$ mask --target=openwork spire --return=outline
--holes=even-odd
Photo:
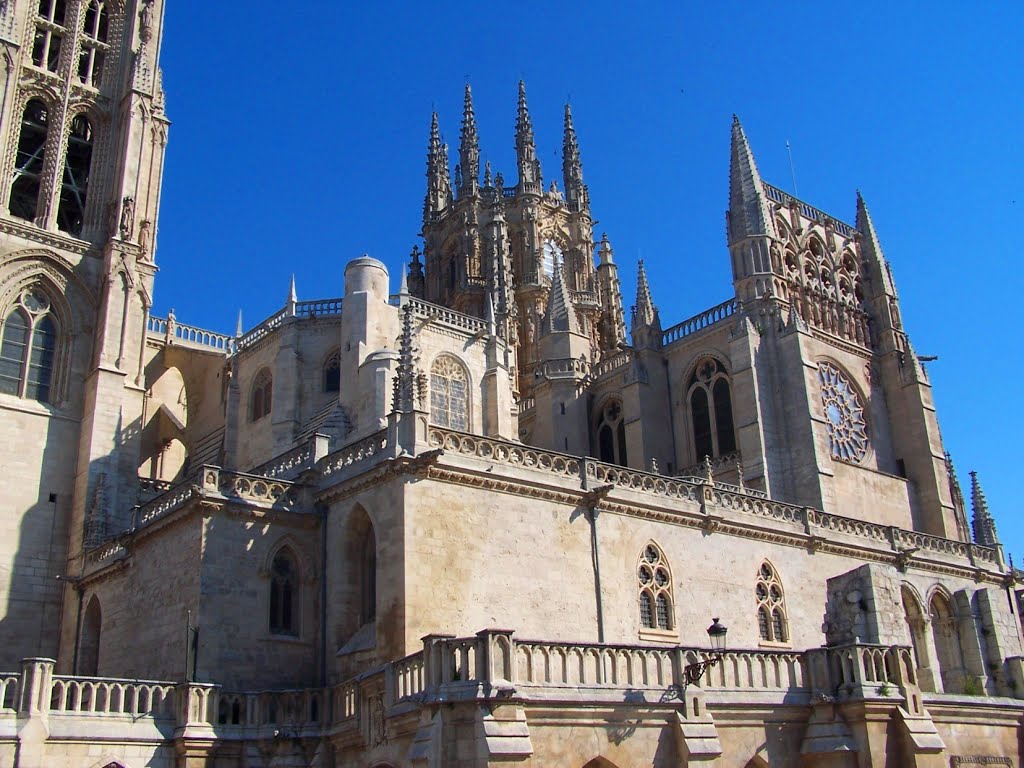
[[[463,120],[460,137],[460,156],[461,182],[458,189],[459,195],[470,194],[475,194],[479,185],[479,142],[470,86],[468,83],[465,88]]]
[[[728,238],[730,244],[752,236],[773,234],[774,227],[758,170],[750,147],[738,117],[734,115],[732,126],[730,170],[730,197],[728,217]]]
[[[653,302],[643,260],[638,261],[638,275],[636,304],[633,309],[633,327],[644,327],[654,325],[658,317],[658,312]]]
[[[563,147],[563,177],[566,199],[573,209],[582,211],[589,210],[589,192],[583,181],[583,174],[579,147],[573,123],[570,104],[565,104]]]
[[[989,511],[986,499],[982,490],[975,471],[970,471],[973,516],[972,525],[975,543],[985,546],[997,546],[999,542],[993,518]]]
[[[442,144],[439,130],[437,113],[433,112],[432,116],[427,155],[427,191],[424,203],[424,223],[430,222],[434,217],[445,209],[451,198],[451,184],[448,167],[447,148]]]
[[[575,331],[576,327],[575,311],[571,303],[563,272],[562,264],[560,260],[555,266],[548,302],[546,322],[548,332],[556,332]]]
[[[519,181],[519,191],[538,193],[542,191],[542,181],[540,164],[537,158],[532,124],[527,106],[525,86],[524,82],[520,80],[516,128],[516,146]]]

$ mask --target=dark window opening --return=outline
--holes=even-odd
[[[271,634],[288,635],[298,635],[298,623],[296,617],[296,591],[297,585],[296,570],[292,556],[287,550],[282,550],[274,556],[271,569],[270,608],[269,626]]]
[[[58,228],[75,236],[81,234],[84,218],[87,196],[87,192],[92,155],[93,134],[91,125],[86,115],[78,114],[72,120],[57,218]]]
[[[257,421],[270,414],[272,406],[272,377],[267,369],[263,369],[257,375],[253,385],[250,408],[250,421]]]
[[[713,386],[713,393],[718,442],[718,450],[720,455],[736,451],[736,443],[729,383],[723,378],[719,378]]]
[[[35,220],[38,213],[38,205],[40,193],[40,178],[44,166],[48,127],[48,111],[46,105],[37,98],[28,102],[23,114],[21,132],[17,149],[16,162],[10,198],[9,210],[12,216],[31,221]]]
[[[364,540],[362,556],[362,584],[361,607],[361,620],[364,624],[374,621],[376,617],[377,587],[376,552],[375,537],[372,527],[367,530]]]
[[[710,413],[706,391],[701,388],[694,391],[691,396],[691,408],[697,461],[703,460],[706,456],[714,456],[711,427]]]
[[[335,351],[327,360],[324,366],[323,373],[323,386],[324,392],[340,392],[340,352]]]

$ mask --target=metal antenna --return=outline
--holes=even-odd
[[[794,192],[794,196],[799,197],[798,189],[795,172],[795,168],[790,141],[787,138],[786,142],[786,146],[789,157]]]

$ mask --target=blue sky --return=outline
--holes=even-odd
[[[895,276],[906,326],[918,353],[941,356],[929,367],[945,440],[968,492],[968,470],[978,470],[1005,547],[1024,563],[1024,519],[1014,498],[1020,465],[1010,440],[1024,431],[1019,395],[1024,378],[1017,286],[1009,271],[1022,223],[1024,165],[1020,127],[1024,122],[1024,5],[1017,3],[646,3],[627,11],[622,3],[356,3],[316,0],[293,12],[267,0],[238,4],[177,0],[168,3],[162,57],[171,126],[160,223],[155,314],[174,306],[179,321],[230,333],[241,307],[247,328],[281,306],[294,272],[300,299],[340,296],[344,263],[365,252],[387,262],[395,282],[420,229],[429,115],[436,108],[447,143],[457,146],[464,82],[472,84],[483,156],[508,179],[515,176],[513,140],[517,81],[525,79],[545,179],[560,178],[562,104],[571,101],[598,233],[608,232],[623,273],[627,303],[633,303],[636,258],[644,257],[665,327],[732,295],[724,233],[731,115],[740,115],[764,178],[791,193],[795,190],[785,143],[792,145],[797,191],[810,204],[852,223],[857,188],[867,201]]]

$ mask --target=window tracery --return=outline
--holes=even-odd
[[[862,403],[858,394],[849,378],[836,366],[827,362],[820,362],[818,366],[822,401],[825,414],[831,454],[833,458],[853,463],[859,462],[866,456],[869,446],[867,424]]]
[[[327,393],[335,392],[340,392],[340,350],[335,350],[332,354],[327,357],[323,367],[323,391]]]
[[[271,634],[298,636],[298,622],[297,618],[299,579],[294,557],[286,546],[277,552],[272,562],[270,579],[269,626]]]
[[[786,614],[784,592],[781,581],[772,565],[766,561],[760,567],[754,593],[757,601],[757,617],[760,637],[762,641],[785,643],[789,641],[788,623]]]
[[[639,609],[641,627],[645,629],[671,630],[675,628],[673,612],[672,582],[670,569],[667,560],[659,547],[651,541],[643,548],[637,568]]]
[[[23,112],[21,130],[17,150],[15,169],[10,194],[9,211],[12,216],[32,221],[37,217],[42,175],[44,166],[48,133],[49,111],[45,103],[39,99],[30,99]]]
[[[23,292],[4,320],[0,348],[0,392],[45,403],[51,403],[59,337],[59,327],[53,315],[50,301],[46,294],[37,288],[29,288]]]
[[[723,365],[713,357],[703,357],[697,364],[689,383],[688,396],[696,462],[706,457],[719,457],[735,451],[737,447],[731,401],[731,387],[729,378]]]
[[[75,236],[81,234],[85,211],[93,145],[93,132],[91,123],[86,115],[79,114],[72,118],[64,167],[64,172],[57,218],[58,228]]]
[[[601,461],[626,466],[627,462],[625,428],[621,401],[616,398],[610,398],[604,404],[599,414],[596,431],[598,456]]]
[[[431,390],[431,422],[439,426],[462,431],[469,431],[468,403],[469,385],[468,375],[462,364],[449,355],[441,355],[432,363],[430,380]]]
[[[250,401],[250,421],[255,422],[270,414],[272,409],[272,389],[273,385],[272,376],[269,370],[264,368],[256,376],[253,383]]]

